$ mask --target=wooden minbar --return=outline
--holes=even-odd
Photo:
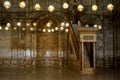
[[[81,72],[84,73],[90,73],[91,74],[92,72],[93,74],[96,68],[96,45],[97,37],[96,32],[99,30],[97,28],[83,27],[82,26],[79,30],[80,36],[80,58]]]

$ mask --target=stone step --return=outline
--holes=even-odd
[[[84,74],[93,74],[94,72],[94,68],[88,67],[90,68],[86,68],[82,69],[81,73]]]

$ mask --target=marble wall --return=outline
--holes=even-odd
[[[7,31],[4,30],[0,31],[0,36],[1,34],[0,39],[0,64],[2,68],[2,66],[5,67],[22,67],[20,66],[25,67],[23,66],[29,67],[34,64],[35,52],[36,51],[35,48],[35,41],[34,43],[35,39],[34,41],[35,37],[34,32],[25,31],[17,30],[9,30]]]
[[[105,19],[104,24],[103,22],[104,25],[102,29],[97,33],[97,41],[96,46],[97,56],[96,60],[97,58],[97,67],[104,67],[108,68],[109,67],[113,67],[114,62],[113,64],[113,56],[114,58],[113,54],[114,56],[113,47],[113,29],[112,24],[111,26],[108,19]]]
[[[55,32],[50,33],[48,32],[44,33],[44,32],[37,33],[37,64],[38,68],[40,66],[62,66],[62,61],[66,53],[67,48],[66,47],[66,39],[67,37],[65,33],[61,31],[62,32],[57,31]]]
[[[5,32],[7,31],[0,31],[0,59],[10,59],[11,57],[11,42],[10,39],[11,41],[11,37],[10,34],[11,36],[11,31]]]
[[[45,32],[46,33],[42,32],[39,33],[38,31],[37,36],[37,66],[54,66],[52,65],[56,66],[57,64],[58,59],[59,45],[59,33],[55,32],[56,33],[51,33]]]
[[[38,52],[37,57],[41,57],[39,58],[44,57],[57,57],[58,56],[59,46],[59,34],[57,33],[41,33],[43,32],[37,34],[37,54]]]

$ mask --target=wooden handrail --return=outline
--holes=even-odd
[[[72,24],[70,27],[70,32],[69,32],[71,39],[71,43],[69,44],[72,44],[72,48],[75,48],[73,49],[75,53],[78,60],[79,60],[79,39],[78,35],[80,35],[78,33],[74,31]]]

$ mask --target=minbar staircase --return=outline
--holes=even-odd
[[[78,26],[76,27],[75,28],[73,24],[70,28],[69,36],[70,40],[69,45],[70,45],[72,49],[71,48],[72,51],[68,54],[72,53],[71,52],[75,54],[76,58],[76,60],[79,64],[80,65],[79,68],[81,70],[82,63],[81,65],[80,61],[82,57],[80,54],[80,47],[81,43],[80,45],[80,40],[79,36],[80,34],[78,30]],[[88,44],[84,44],[84,48],[86,52],[85,51],[83,58],[84,56],[84,67],[85,67],[83,71],[81,72],[83,73],[87,73],[85,72],[89,73],[93,73],[93,54],[90,53],[93,53],[91,51],[91,47],[89,43]],[[92,55],[92,57],[90,56]]]

